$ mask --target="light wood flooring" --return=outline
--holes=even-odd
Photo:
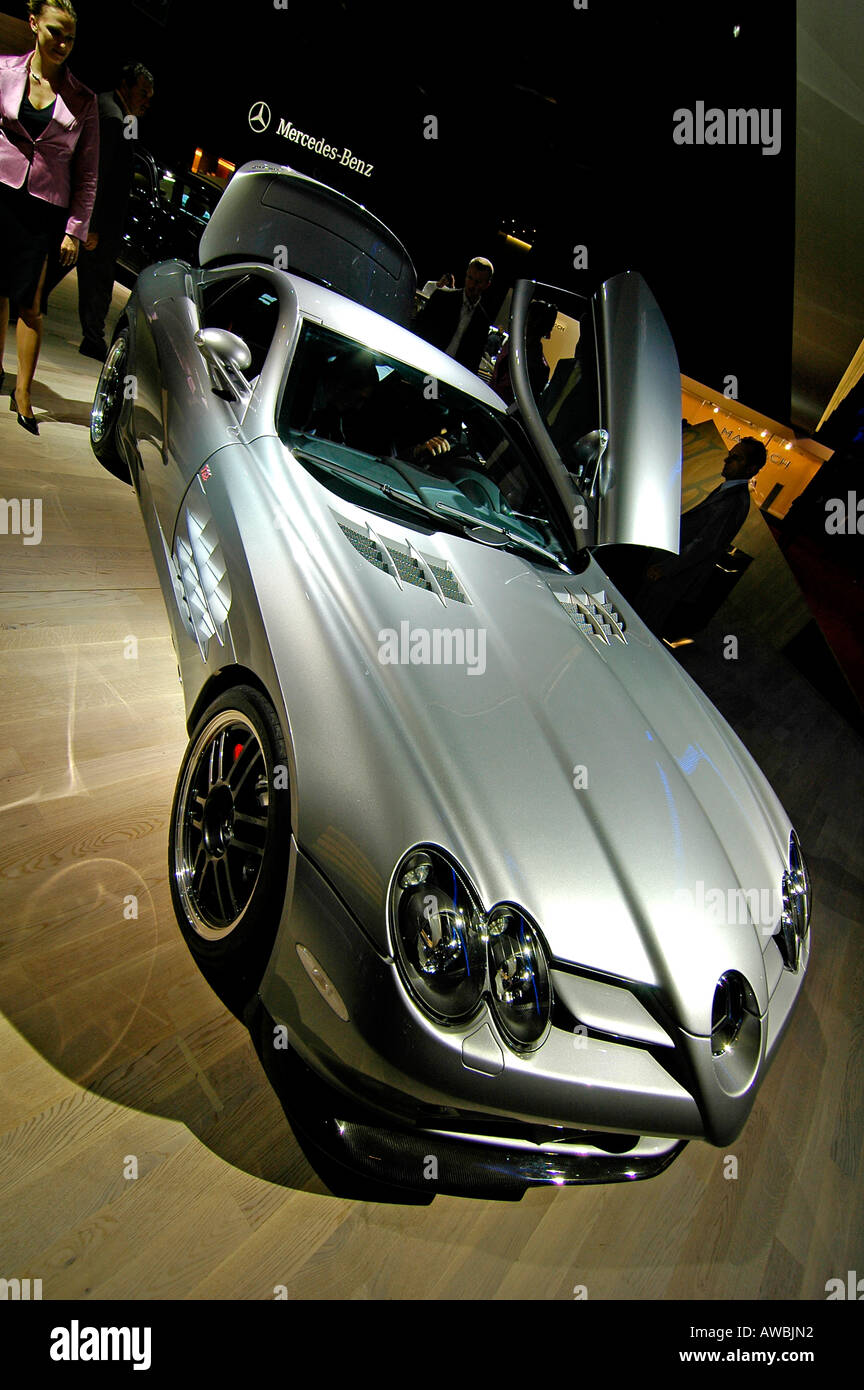
[[[738,1161],[738,1179],[724,1179],[724,1151],[694,1143],[664,1175],[644,1184],[529,1192],[519,1205],[439,1197],[429,1207],[385,1206],[334,1198],[309,1168],[257,1061],[249,1037],[200,978],[174,924],[166,882],[166,822],[185,740],[182,703],[164,609],[133,492],[100,469],[89,449],[86,420],[99,367],[78,355],[74,275],[55,293],[34,399],[44,424],[38,441],[19,429],[5,402],[0,413],[0,494],[43,499],[43,540],[38,546],[0,535],[0,677],[3,693],[0,744],[0,1277],[42,1278],[44,1299],[269,1299],[280,1284],[295,1298],[568,1299],[584,1284],[590,1299],[825,1299],[825,1281],[864,1268],[864,1049],[864,930],[862,926],[862,746],[837,716],[782,659],[744,640],[739,665],[722,661],[716,634],[684,657],[755,750],[801,830],[818,890],[811,974],[788,1036],[741,1138],[728,1148]]]

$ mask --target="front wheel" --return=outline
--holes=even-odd
[[[123,403],[129,353],[129,330],[125,326],[119,332],[112,343],[102,368],[97,386],[90,417],[90,432],[91,446],[96,457],[107,470],[122,480],[131,483],[131,478],[127,464],[121,456],[118,444],[117,431]]]
[[[269,700],[253,687],[239,686],[224,693],[208,707],[192,735],[178,777],[169,830],[169,879],[173,905],[182,933],[200,968],[227,1005],[239,1013],[257,988],[273,946],[283,907],[290,859],[291,809],[286,743],[275,711]]]

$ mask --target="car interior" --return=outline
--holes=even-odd
[[[561,535],[550,521],[549,504],[508,421],[481,402],[409,366],[373,352],[318,325],[306,323],[293,360],[277,423],[279,438],[303,460],[352,473],[356,485],[336,487],[368,507],[370,489],[381,495],[382,487],[413,495],[432,508],[451,508],[483,525],[500,526],[544,547]]]

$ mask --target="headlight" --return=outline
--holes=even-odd
[[[530,1046],[542,1036],[549,1018],[551,1002],[550,978],[544,950],[537,931],[523,914],[515,907],[503,906],[493,910],[488,922],[489,969],[492,1005],[497,1021],[510,1042],[518,1046]]]
[[[755,993],[746,978],[734,969],[724,973],[717,982],[712,1005],[711,1030],[711,1049],[715,1075],[720,1086],[729,1096],[741,1095],[751,1083],[758,1069],[762,1048],[762,1030]]]
[[[393,911],[394,932],[399,962],[410,989],[430,1014],[446,1021],[467,1019],[478,1007],[485,982],[486,958],[480,911],[475,896],[465,877],[439,852],[431,848],[410,853],[399,867],[394,884]]]
[[[442,851],[433,846],[420,846],[406,854],[395,872],[391,894],[391,924],[399,970],[414,998],[427,1013],[441,1022],[465,1022],[477,1011],[485,994],[495,1020],[506,1042],[516,1051],[532,1047],[542,1039],[550,1019],[552,995],[546,952],[538,928],[513,904],[500,904],[485,915],[478,895],[466,874]]]
[[[720,977],[715,991],[712,1008],[711,1048],[714,1056],[720,1056],[732,1050],[738,1038],[745,1016],[745,986],[743,978],[737,972],[731,971]]]
[[[811,902],[810,881],[797,835],[793,830],[790,835],[789,852],[789,868],[782,878],[782,913],[780,929],[776,939],[786,968],[794,972],[799,966],[801,947],[809,926]]]
[[[789,872],[790,887],[793,897],[797,902],[801,927],[801,936],[805,935],[809,926],[811,905],[811,887],[810,880],[797,834],[793,830],[790,835],[789,856],[790,867]]]

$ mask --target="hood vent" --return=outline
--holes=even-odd
[[[424,556],[409,543],[401,544],[391,541],[386,542],[367,524],[365,531],[335,516],[340,529],[358,553],[368,562],[392,577],[400,588],[407,584],[424,589],[433,594],[444,604],[448,602],[471,603],[451,569]]]
[[[391,573],[391,568],[382,543],[375,538],[339,522],[340,528],[357,551],[369,562],[386,573]]]
[[[615,609],[603,589],[595,594],[584,590],[579,596],[566,589],[553,591],[555,597],[568,613],[575,625],[590,638],[595,638],[607,645],[611,645],[613,638],[627,645],[625,620]]]
[[[397,546],[391,541],[387,548],[400,579],[404,582],[434,592],[434,585],[427,573],[418,555],[408,547],[404,548]]]

